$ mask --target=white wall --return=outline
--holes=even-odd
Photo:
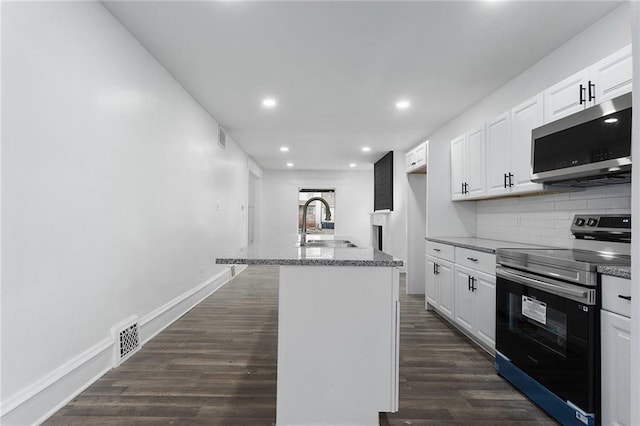
[[[42,401],[35,411],[28,401],[39,398],[82,359],[93,359],[95,349],[110,343],[110,327],[133,314],[143,319],[227,269],[214,263],[216,257],[238,251],[247,241],[246,211],[248,176],[247,157],[229,137],[224,152],[217,144],[217,124],[149,54],[98,2],[4,2],[2,13],[2,363],[2,420],[6,425],[32,423],[61,400]]]
[[[631,39],[629,4],[625,3],[560,47],[529,69],[429,136],[428,168],[430,177],[428,184],[429,204],[427,218],[427,227],[429,236],[476,236],[476,207],[480,208],[474,201],[451,203],[450,198],[450,154],[449,141],[462,134],[467,130],[492,119],[566,77],[590,65],[630,43]],[[510,213],[526,213],[531,204],[525,201],[521,203],[510,204]],[[491,204],[499,205],[503,201],[484,201],[478,214],[482,215],[491,209]],[[570,203],[563,207],[558,203],[552,210],[570,212],[577,209]],[[534,202],[543,202],[545,198],[533,197]],[[571,198],[557,200],[570,202]]]
[[[426,276],[425,272],[426,262],[425,254],[426,218],[427,179],[429,175],[419,174],[406,175],[408,179],[407,192],[407,225],[406,229],[407,241],[407,266],[406,289],[408,294],[424,294]]]
[[[408,179],[406,171],[406,159],[405,152],[401,151],[394,151],[394,183],[393,187],[394,209],[389,216],[389,220],[390,232],[388,233],[390,246],[387,252],[397,258],[407,262],[407,209],[408,187]],[[406,270],[406,263],[400,270]]]
[[[277,242],[287,238],[294,242],[297,231],[298,209],[298,189],[303,188],[336,188],[335,227],[335,235],[349,237],[359,246],[371,246],[371,226],[369,213],[373,211],[373,187],[374,183],[373,170],[365,171],[280,171],[266,170],[263,175],[261,192],[260,241],[264,243],[271,241]]]

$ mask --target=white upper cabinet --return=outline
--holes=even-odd
[[[632,91],[632,55],[631,46],[628,46],[600,61],[591,67],[591,78],[595,83],[595,103],[600,103],[604,101]]]
[[[632,88],[632,65],[631,46],[627,46],[589,67],[571,76],[544,91],[544,122],[548,123],[567,116],[620,95],[630,92]]]
[[[587,102],[587,89],[589,82],[589,70],[585,69],[575,74],[556,84],[544,91],[544,113],[545,123],[557,120],[585,109]]]
[[[470,197],[477,197],[485,194],[486,182],[486,170],[485,166],[486,160],[485,135],[484,126],[468,132],[467,137],[467,181],[467,195]]]
[[[451,170],[452,200],[460,200],[477,198],[484,196],[486,185],[486,166],[485,168],[486,156],[484,126],[482,126],[454,139],[450,142],[451,154]]]
[[[508,111],[486,124],[487,172],[487,196],[497,196],[509,193],[510,189],[509,175],[512,171],[511,113]]]
[[[486,196],[491,197],[528,193],[542,191],[543,185],[530,182],[531,146],[531,133],[533,129],[543,124],[543,94],[538,94],[525,102],[502,114],[493,120],[487,123],[487,189]]]
[[[470,200],[540,192],[544,190],[544,185],[531,182],[532,130],[545,124],[557,120],[631,91],[632,87],[632,58],[631,46],[627,46],[589,67],[567,78],[481,126],[451,141],[451,200]]]
[[[512,109],[511,112],[511,118],[512,130],[511,134],[512,154],[511,170],[512,176],[508,179],[511,185],[511,193],[517,193],[521,194],[541,191],[544,185],[531,182],[532,130],[542,125],[544,116],[543,111],[543,95],[540,93]]]
[[[452,200],[464,199],[466,197],[464,185],[466,176],[466,135],[462,135],[450,141],[451,157],[451,182]]]
[[[423,142],[423,143],[417,146],[417,147],[406,153],[406,169],[407,173],[426,173],[427,155],[427,142]]]

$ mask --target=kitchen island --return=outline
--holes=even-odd
[[[236,257],[215,259],[217,264],[276,265],[280,267],[278,329],[277,401],[277,425],[378,425],[379,412],[396,412],[398,407],[399,317],[398,268],[403,262],[373,248],[347,247],[343,244],[316,246],[311,242],[307,247],[297,247],[295,243],[251,247]]]

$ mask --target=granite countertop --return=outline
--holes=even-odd
[[[505,241],[467,237],[426,237],[425,240],[430,241],[480,251],[495,254],[498,248],[539,248],[544,247],[538,245],[518,243]]]
[[[622,278],[631,279],[631,270],[630,266],[597,266],[597,272],[605,275],[609,275]]]
[[[390,255],[370,247],[357,247],[341,248],[325,247],[297,247],[295,240],[284,239],[284,241],[272,244],[251,245],[235,256],[216,259],[216,264],[280,265],[335,266],[356,266],[399,267],[403,265],[402,260],[395,259]]]

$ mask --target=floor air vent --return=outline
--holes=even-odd
[[[138,327],[137,316],[123,323],[119,326],[114,327],[114,337],[116,341],[116,345],[114,357],[114,365],[117,366],[134,353],[140,348],[139,329]]]

